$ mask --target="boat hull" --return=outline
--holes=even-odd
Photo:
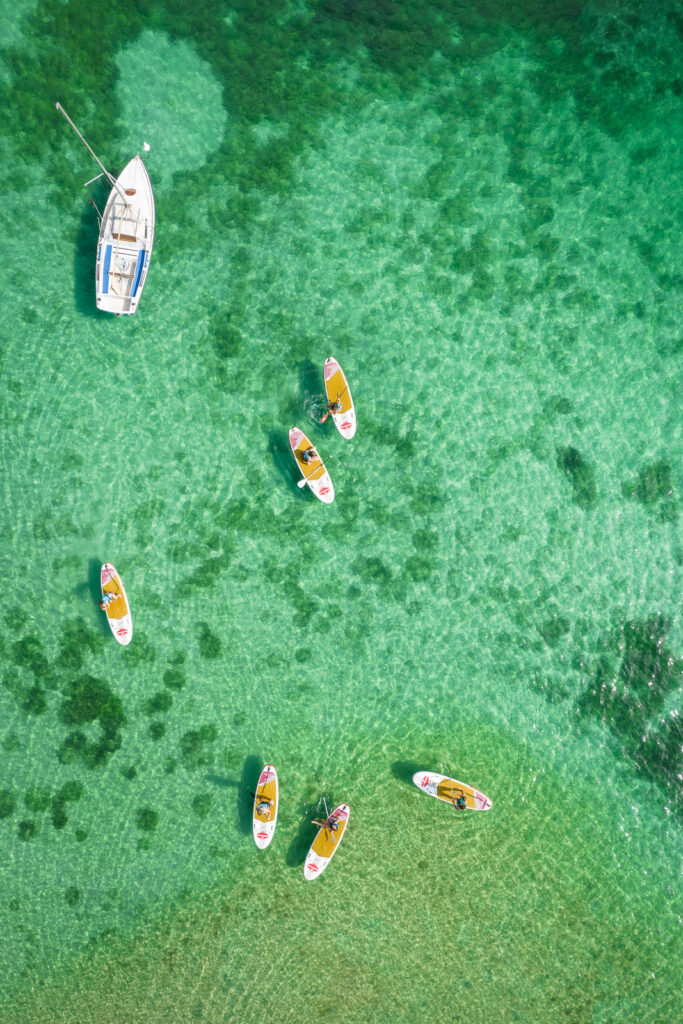
[[[147,276],[154,239],[155,211],[152,187],[146,168],[140,156],[136,155],[122,171],[110,193],[101,223],[96,262],[96,299],[99,310],[120,315],[132,315],[136,310]]]

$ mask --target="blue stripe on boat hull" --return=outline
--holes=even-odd
[[[134,278],[130,294],[131,298],[135,297],[145,262],[146,252],[144,249],[139,251],[136,267]]]
[[[102,271],[102,294],[107,294],[109,290],[109,273],[111,261],[112,245],[108,245],[106,248]]]

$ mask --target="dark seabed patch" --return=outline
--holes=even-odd
[[[185,672],[179,667],[174,666],[166,670],[163,675],[163,684],[169,689],[179,691],[185,686],[186,680]]]
[[[557,449],[557,465],[560,470],[568,479],[572,487],[574,500],[581,509],[588,509],[596,503],[598,495],[593,468],[576,448],[571,447]]]
[[[622,486],[622,493],[626,498],[640,502],[651,514],[656,515],[663,521],[675,521],[679,514],[679,504],[675,496],[673,473],[671,463],[666,459],[661,459],[643,467],[636,478],[626,482]]]
[[[81,675],[65,687],[65,699],[59,711],[60,720],[66,725],[87,725],[99,721],[101,732],[99,738],[91,740],[83,729],[76,729],[67,735],[58,751],[58,759],[66,765],[80,758],[89,768],[95,768],[103,763],[120,748],[122,741],[122,731],[127,722],[122,702],[105,681],[89,675]]]
[[[558,607],[552,607],[548,609],[550,614],[538,627],[540,634],[551,649],[557,647],[563,637],[569,633],[570,629],[570,623]]]
[[[74,908],[80,901],[81,897],[80,890],[75,886],[71,885],[66,888],[64,896],[66,904]]]
[[[151,717],[164,712],[170,710],[173,704],[173,699],[170,693],[166,690],[162,690],[157,692],[145,702],[142,707],[142,714],[146,716]]]
[[[202,793],[194,796],[191,804],[193,812],[198,818],[203,819],[209,814],[213,798],[210,793]]]
[[[33,787],[24,794],[24,802],[27,809],[33,813],[39,813],[46,810],[50,805],[52,797],[50,791],[37,787]]]
[[[35,835],[37,828],[36,822],[31,819],[19,821],[17,833],[19,839],[24,842],[29,841]]]
[[[677,658],[664,646],[671,622],[659,614],[647,619],[630,621],[607,638],[603,645],[605,652],[599,657],[593,681],[578,702],[578,711],[598,717],[619,740],[639,771],[663,788],[676,813],[680,815],[683,811],[680,787],[675,783],[683,769],[681,749],[682,728],[680,716],[676,713],[663,714],[665,703],[683,685],[683,658]]]
[[[212,752],[207,749],[208,745],[213,744],[218,736],[218,730],[214,724],[206,724],[197,729],[188,730],[181,738],[180,743],[182,765],[189,770],[195,770],[200,767],[210,765],[212,758]]]
[[[158,812],[151,808],[147,807],[142,807],[137,810],[135,817],[136,826],[139,830],[147,832],[152,832],[156,830],[159,820]]]
[[[210,628],[206,622],[198,624],[198,637],[199,653],[204,659],[211,660],[216,660],[221,656],[222,650],[222,643],[220,639]]]
[[[17,801],[15,795],[12,791],[5,788],[0,788],[0,819],[6,818],[11,816],[16,806]]]

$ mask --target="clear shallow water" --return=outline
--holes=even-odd
[[[2,341],[2,519],[0,842],[4,853],[0,937],[3,1021],[321,1020],[333,1010],[341,1021],[672,1021],[680,1018],[680,846],[681,492],[679,202],[680,23],[673,5],[645,15],[638,6],[480,9],[405,5],[371,14],[350,5],[197,6],[181,16],[161,5],[134,14],[62,4],[24,5],[5,17],[2,242],[6,263]],[[80,186],[96,171],[53,107],[58,98],[113,171],[148,139],[157,206],[156,250],[139,312],[131,320],[98,316],[92,287],[96,219]],[[307,419],[327,354],[337,355],[351,382],[361,425],[351,444]],[[327,875],[304,886],[301,862],[314,831],[307,823],[321,794],[352,804],[349,835]],[[411,771],[442,763],[493,798],[492,813],[458,818],[415,791]],[[339,497],[329,509],[297,490],[286,435],[291,424],[306,427],[328,460]],[[263,857],[250,840],[248,791],[265,759],[279,766],[283,801],[276,840]],[[96,607],[97,568],[107,558],[123,573],[137,632],[128,651],[114,645]]]

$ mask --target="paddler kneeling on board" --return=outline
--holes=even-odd
[[[263,797],[257,805],[255,811],[258,816],[269,817],[272,803],[269,799]],[[250,795],[255,799],[255,796],[252,792]]]
[[[302,460],[305,464],[308,464],[316,458],[318,457],[316,450],[312,447],[311,447],[303,451],[301,456]]]
[[[327,410],[321,419],[319,423],[324,423],[329,416],[330,412],[335,413],[341,412],[342,404],[340,398],[338,398],[333,402],[327,404]]]

